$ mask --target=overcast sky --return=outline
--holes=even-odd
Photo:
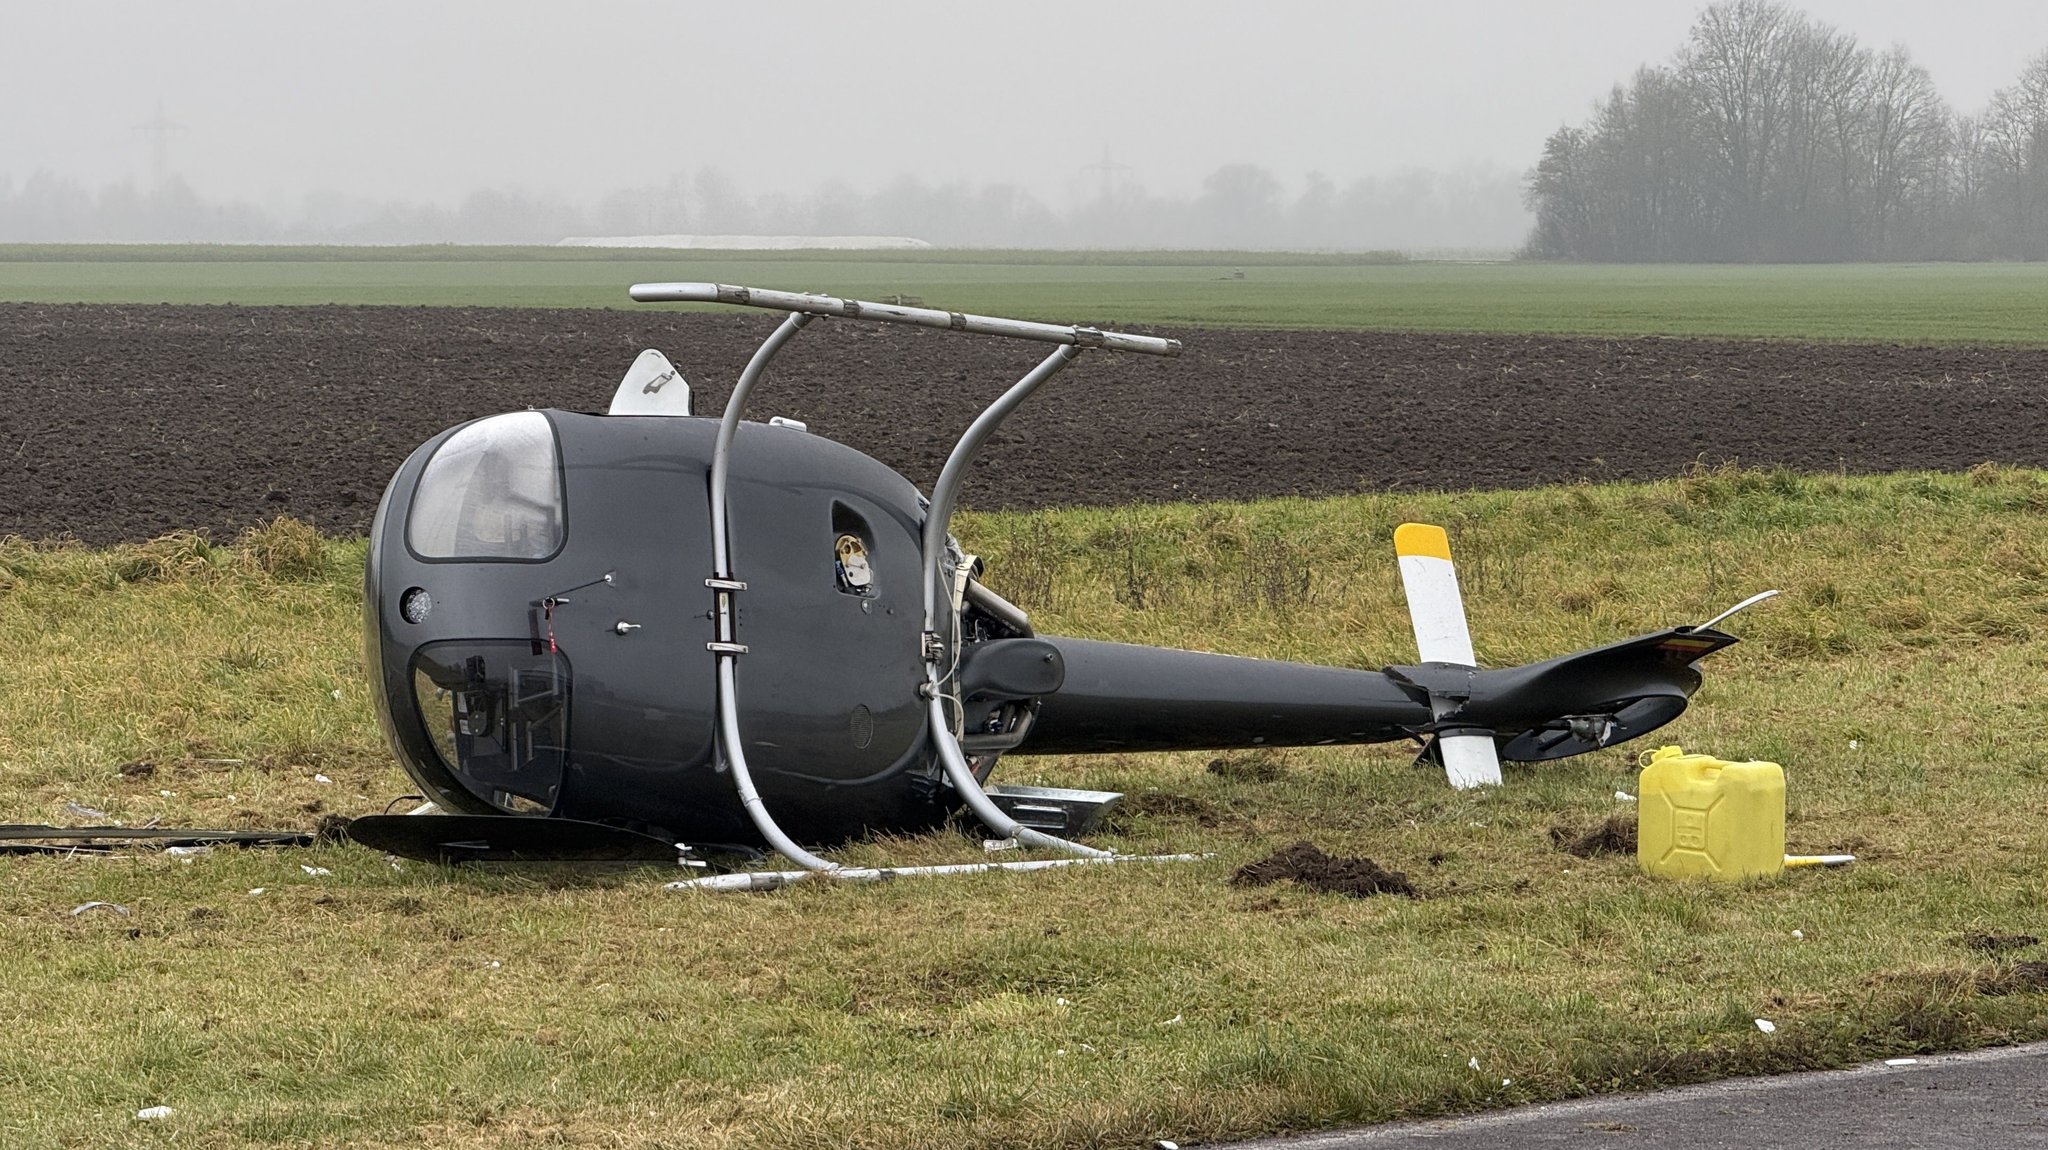
[[[1141,0],[874,3],[464,0],[294,3],[211,0],[0,0],[0,179],[46,171],[95,185],[152,174],[151,134],[137,129],[161,112],[181,128],[168,136],[170,166],[204,195],[286,208],[318,188],[383,199],[447,202],[489,186],[591,202],[605,192],[715,165],[749,192],[807,192],[832,178],[866,190],[905,172],[928,182],[1019,183],[1057,208],[1096,181],[1104,153],[1153,192],[1184,194],[1221,163],[1260,163],[1293,187],[1312,170],[1342,181],[1411,168],[1529,167],[1550,131],[1586,119],[1594,101],[1643,63],[1668,61],[1703,5],[1692,0],[1351,0],[1344,2]],[[1877,48],[1903,41],[1956,108],[1973,112],[2048,44],[2045,0],[1813,0],[1797,7]]]

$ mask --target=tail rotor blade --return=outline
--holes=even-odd
[[[1477,666],[1446,531],[1440,526],[1410,523],[1399,526],[1394,535],[1402,579],[1418,649],[1419,661]]]
[[[1407,522],[1396,529],[1395,544],[1420,662],[1477,666],[1446,531],[1440,526]],[[1502,783],[1495,740],[1487,733],[1440,734],[1435,741],[1450,784],[1457,790]],[[1461,705],[1459,700],[1439,697],[1433,691],[1430,698],[1433,714],[1440,719]]]

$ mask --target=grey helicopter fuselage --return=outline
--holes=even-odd
[[[594,414],[549,410],[496,415],[448,430],[422,446],[397,471],[375,515],[365,583],[365,647],[383,727],[404,768],[443,810],[479,815],[546,816],[638,828],[701,844],[760,842],[718,749],[712,568],[708,481],[719,421],[695,416]],[[868,832],[918,831],[938,824],[960,804],[939,763],[931,723],[920,545],[926,502],[910,481],[865,454],[795,426],[739,423],[726,488],[733,571],[746,585],[738,595],[739,737],[762,801],[794,840],[827,844]],[[952,610],[954,655],[942,686],[976,775],[985,777],[999,755],[1369,743],[1483,726],[1513,759],[1554,759],[1629,739],[1676,717],[1700,681],[1692,662],[1735,639],[1710,629],[1677,628],[1527,667],[1488,671],[1439,663],[1365,671],[1034,635],[1024,615],[963,574]],[[1431,697],[1464,700],[1450,716],[1432,711]]]

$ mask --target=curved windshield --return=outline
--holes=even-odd
[[[542,560],[560,549],[563,538],[563,498],[555,439],[545,415],[530,411],[491,417],[466,426],[440,445],[422,472],[407,523],[407,544],[421,558]]]

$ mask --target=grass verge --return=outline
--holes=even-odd
[[[1696,706],[1663,736],[1727,758],[1774,758],[1789,772],[1791,848],[1858,853],[1856,866],[1731,887],[1650,881],[1623,855],[1582,859],[1556,849],[1551,831],[1593,829],[1625,805],[1639,745],[1511,773],[1504,789],[1456,795],[1399,747],[1008,761],[1004,779],[1126,790],[1133,809],[1105,840],[1126,851],[1213,851],[1204,864],[795,889],[760,896],[666,895],[663,871],[455,870],[392,862],[360,848],[4,860],[0,1142],[10,1146],[336,1146],[1083,1147],[1221,1139],[2048,1036],[2038,949],[1978,950],[1974,937],[2044,934],[2048,724],[2030,703],[2048,656],[2048,476],[1988,467],[1969,474],[1849,478],[1717,470],[1650,485],[964,517],[962,537],[1047,631],[1365,666],[1413,658],[1387,535],[1404,518],[1446,522],[1459,554],[1482,660],[1507,664],[1707,615],[1756,588],[1782,586],[1787,596],[1739,621],[1745,643],[1712,659]],[[102,551],[12,543],[0,547],[0,797],[10,821],[67,821],[70,801],[131,821],[271,825],[378,809],[407,786],[381,750],[356,655],[359,543],[323,541],[286,522],[222,547],[190,536]],[[1367,899],[1228,884],[1233,868],[1301,838],[1405,872],[1424,897]],[[932,862],[982,857],[973,839],[951,833],[849,848],[848,861]]]

